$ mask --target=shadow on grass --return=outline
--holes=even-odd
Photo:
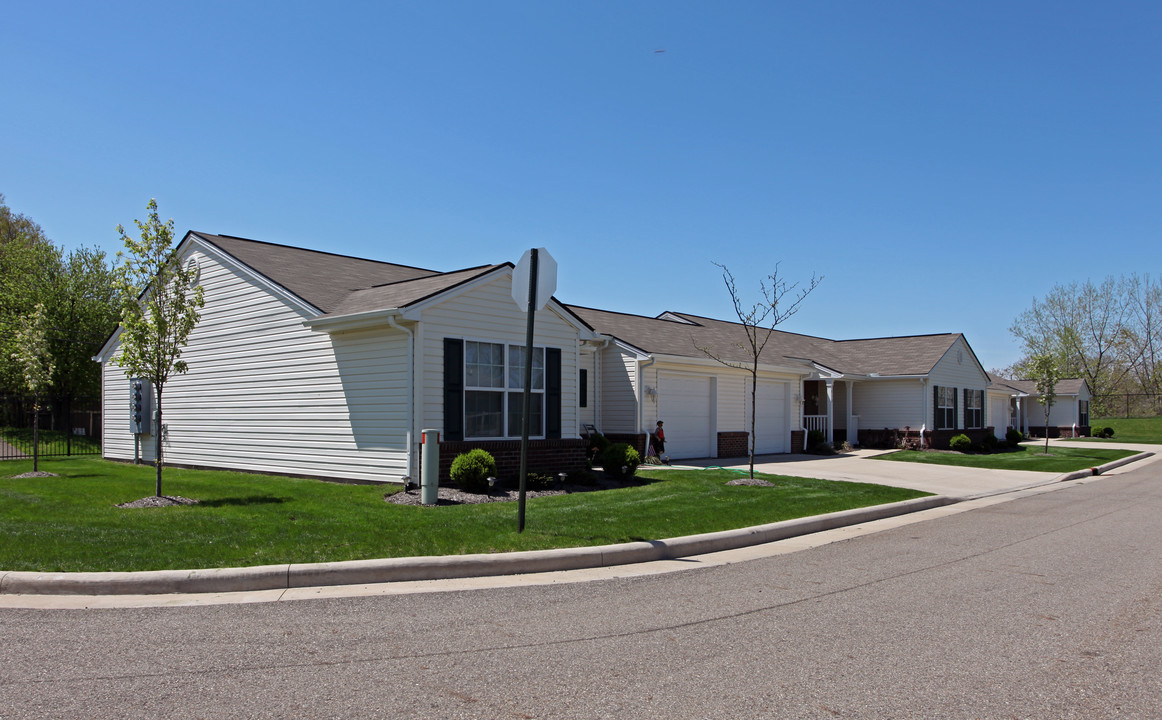
[[[243,506],[258,505],[281,504],[285,502],[285,499],[268,495],[266,496],[255,495],[246,497],[222,498],[211,500],[201,500],[197,503],[197,507],[210,507]]]

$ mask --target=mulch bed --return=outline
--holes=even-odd
[[[454,505],[505,502],[513,502],[519,500],[519,490],[505,487],[497,487],[489,493],[468,493],[454,486],[440,486],[437,491],[437,505]],[[595,485],[566,484],[558,488],[547,490],[526,490],[526,499],[533,498],[621,488],[641,485],[650,482],[637,479],[621,481],[597,471]],[[389,503],[404,505],[422,505],[422,490],[418,489],[397,492],[385,495],[384,500]]]
[[[198,500],[177,496],[150,496],[130,502],[117,505],[116,507],[126,509],[148,508],[165,507],[179,505],[188,505],[197,504]]]

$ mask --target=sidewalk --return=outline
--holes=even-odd
[[[916,489],[935,494],[930,497],[735,530],[661,540],[595,547],[476,555],[404,558],[327,563],[144,572],[45,573],[0,571],[0,607],[76,607],[75,603],[58,601],[63,595],[81,599],[97,596],[160,596],[150,604],[170,604],[163,599],[171,594],[212,594],[214,602],[284,600],[284,593],[338,586],[360,586],[460,579],[508,577],[579,570],[605,570],[631,565],[666,563],[685,558],[727,552],[833,530],[860,526],[981,498],[1036,489],[1066,480],[1092,477],[1088,470],[1065,475],[1023,471],[1002,471],[868,460],[884,451],[859,451],[839,456],[780,455],[756,458],[756,472],[880,484]],[[691,467],[746,468],[746,458],[683,463]],[[1142,455],[1108,464],[1108,469],[1141,460],[1158,461],[1160,456]],[[252,595],[231,600],[219,598],[232,594]],[[1150,455],[1158,446],[1143,446]]]

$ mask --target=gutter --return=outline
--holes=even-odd
[[[389,325],[393,328],[407,333],[408,341],[407,384],[409,398],[407,404],[407,430],[405,434],[407,472],[410,477],[413,472],[413,444],[412,440],[415,427],[415,394],[416,390],[414,379],[415,350],[414,331],[398,324],[395,316],[389,316],[387,320]]]

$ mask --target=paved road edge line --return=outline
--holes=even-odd
[[[53,573],[0,570],[0,595],[131,595],[185,593],[215,593],[490,576],[603,567],[672,559],[745,547],[916,512],[960,502],[959,498],[936,495],[894,503],[855,509],[739,529],[660,540],[601,546],[487,554],[396,558],[305,564],[283,564],[251,567],[129,572],[101,572]]]

